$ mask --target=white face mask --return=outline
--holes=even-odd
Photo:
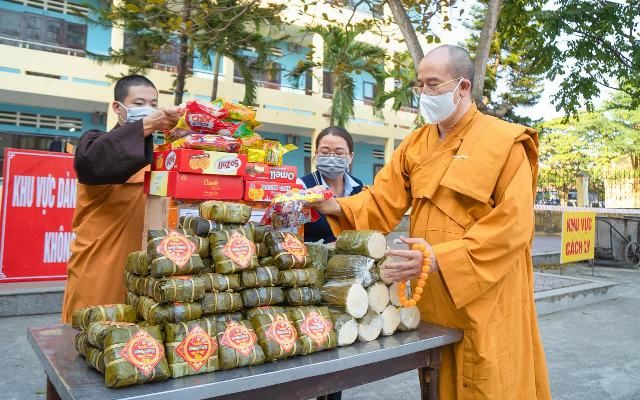
[[[428,124],[437,124],[447,119],[454,113],[461,98],[456,102],[454,102],[454,93],[462,81],[461,79],[460,81],[453,91],[439,95],[428,95],[423,92],[420,96],[420,111],[422,116]]]
[[[157,110],[153,107],[146,106],[130,107],[126,107],[121,102],[116,102],[126,110],[127,114],[126,119],[119,116],[124,122],[128,123],[137,121],[154,113]]]

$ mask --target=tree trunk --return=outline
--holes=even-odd
[[[213,84],[211,96],[211,101],[214,101],[218,96],[217,91],[218,93],[219,73],[219,69],[220,55],[221,54],[217,53],[215,55],[213,69]]]
[[[484,83],[486,74],[487,62],[491,48],[491,44],[496,30],[499,16],[502,4],[502,0],[489,0],[487,7],[484,24],[478,41],[478,45],[475,56],[474,71],[474,78],[472,96],[476,103],[481,107],[484,105],[483,100]]]
[[[189,56],[190,53],[189,48],[189,37],[188,33],[184,32],[180,35],[179,42],[179,59],[177,68],[174,103],[176,105],[180,105],[183,101],[183,96],[185,89],[185,83],[188,70]],[[189,20],[191,16],[192,6],[191,0],[184,1],[183,20],[185,22]]]
[[[334,102],[336,97],[336,86],[337,79],[333,76],[335,75],[331,74],[332,84],[332,103],[330,113],[330,122],[329,126],[331,127],[335,126],[336,118],[336,112],[337,108],[334,106]]]
[[[420,44],[414,27],[402,3],[402,0],[388,0],[387,3],[406,43],[409,52],[413,60],[416,71],[424,55],[423,49]]]

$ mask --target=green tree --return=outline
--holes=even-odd
[[[129,73],[141,73],[155,65],[159,52],[178,53],[174,86],[174,104],[182,103],[186,79],[192,73],[190,65],[196,50],[210,49],[211,45],[231,31],[237,32],[243,27],[248,30],[259,21],[263,21],[266,15],[277,15],[282,6],[271,5],[262,8],[259,0],[232,1],[228,0],[197,1],[193,0],[132,0],[120,2],[102,1],[94,10],[97,17],[90,21],[94,23],[121,28],[136,35],[135,40],[131,40],[131,45],[125,49],[113,51],[107,56],[95,56],[99,62],[122,63],[129,65]],[[270,18],[270,22],[279,22],[278,18]],[[246,92],[255,94],[255,90],[247,90]],[[211,55],[205,52],[201,54],[206,57]]]
[[[538,188],[543,189],[554,189],[561,193],[562,198],[566,204],[568,191],[574,188],[578,173],[585,172],[591,175],[590,185],[594,188],[602,187],[601,181],[603,162],[600,156],[590,148],[589,143],[582,135],[569,127],[561,125],[543,128],[540,137],[540,165],[538,177]]]
[[[640,5],[637,0],[621,1],[609,1],[557,0],[554,8],[543,11],[539,17],[542,24],[545,42],[540,51],[552,54],[553,64],[547,75],[550,80],[561,78],[561,82],[553,100],[558,109],[563,109],[567,115],[575,115],[585,106],[590,111],[594,109],[593,101],[601,95],[603,87],[617,90],[629,95],[631,99],[629,106],[634,108],[640,104],[640,42],[640,29],[638,22],[640,15]]]
[[[244,22],[229,24],[224,14],[213,15],[205,20],[206,28],[213,29],[226,24],[228,28],[221,32],[216,39],[198,43],[196,48],[203,58],[204,64],[212,67],[213,77],[211,100],[215,100],[218,96],[219,68],[222,56],[232,60],[242,76],[245,89],[245,94],[242,102],[249,105],[254,104],[256,99],[256,86],[253,75],[258,71],[271,70],[272,65],[269,61],[269,57],[279,41],[287,38],[278,32],[282,22],[279,13],[284,9],[284,5],[274,5],[269,8],[260,7],[259,3],[251,3],[246,6],[237,17]],[[218,5],[233,8],[237,0],[218,0]],[[253,50],[255,57],[246,55],[248,49]]]
[[[504,118],[510,121],[530,125],[537,122],[517,115],[516,108],[534,106],[540,100],[545,72],[550,66],[549,58],[541,57],[545,54],[535,51],[542,45],[541,24],[535,18],[546,2],[539,0],[506,0],[502,4],[499,20],[491,44],[485,64],[485,74],[476,76],[474,84],[474,97],[480,109],[484,112]],[[485,18],[488,0],[482,0],[471,11],[471,21],[466,27],[472,31],[472,36],[465,42],[469,49],[477,58],[479,45],[485,24]],[[476,74],[480,73],[476,62]]]
[[[388,76],[394,79],[394,90],[380,94],[376,99],[374,105],[376,109],[382,109],[387,101],[392,100],[393,102],[391,108],[396,112],[405,107],[419,107],[419,98],[414,94],[412,89],[415,85],[416,75],[416,70],[413,65],[412,58],[409,52],[395,54],[392,58],[393,67],[388,72]],[[420,126],[424,123],[420,113],[417,113],[414,124],[416,127]]]
[[[368,24],[357,24],[343,28],[335,25],[323,26],[315,26],[307,28],[306,32],[320,35],[324,41],[324,49],[311,49],[306,59],[298,63],[290,74],[293,81],[297,84],[302,76],[321,66],[327,72],[333,89],[330,116],[330,126],[336,126],[345,127],[350,118],[354,117],[354,83],[353,74],[369,73],[376,81],[376,97],[383,91],[386,75],[384,66],[386,56],[384,50],[372,45],[358,41],[357,36],[368,30]],[[313,60],[314,51],[323,51],[323,62],[319,63]]]
[[[541,133],[540,148],[540,169],[539,182],[542,187],[554,187],[566,194],[567,190],[573,186],[577,172],[585,172],[590,173],[592,189],[602,192],[603,184],[602,179],[614,165],[623,165],[637,172],[640,168],[640,109],[632,107],[633,99],[624,93],[617,93],[596,110],[591,112],[582,112],[568,119],[559,118],[543,123],[538,127]]]

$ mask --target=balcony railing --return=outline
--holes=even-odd
[[[404,106],[400,108],[400,112],[401,111],[409,113],[417,114],[418,113],[418,109],[413,107],[406,107]]]
[[[0,36],[0,44],[10,45],[18,47],[23,48],[46,51],[60,54],[64,54],[72,56],[82,57],[86,57],[86,52],[83,50],[69,48],[46,44],[22,40],[8,37]]]

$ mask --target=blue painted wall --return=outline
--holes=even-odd
[[[33,114],[56,115],[65,117],[80,118],[83,122],[81,130],[73,132],[66,130],[60,130],[45,128],[40,128],[0,124],[0,130],[4,132],[33,134],[57,136],[70,137],[79,138],[86,130],[95,129],[106,130],[106,125],[97,125],[92,123],[92,114],[59,109],[32,107],[4,103],[0,103],[0,110],[4,111],[30,113]]]
[[[373,183],[373,168],[374,164],[384,164],[384,160],[375,158],[373,156],[373,150],[385,151],[383,146],[360,143],[354,143],[354,160],[352,164],[352,175],[360,179],[365,185],[369,185]]]
[[[87,24],[86,20],[78,16],[45,10],[38,8],[25,6],[23,5],[0,0],[0,8],[17,12],[26,12],[61,19],[70,22],[88,25],[87,32],[86,50],[93,53],[100,54],[108,54],[111,43],[111,28],[107,28],[100,26]],[[98,6],[98,0],[90,0],[85,3],[95,6]],[[79,1],[78,4],[86,4]]]
[[[213,70],[212,66],[206,66],[202,60],[202,56],[196,49],[194,56],[193,67],[194,71],[198,72],[202,72],[209,73],[213,74]],[[223,59],[220,57],[219,66],[219,71],[220,75],[224,75],[223,63]],[[215,52],[211,57],[212,64],[215,59]]]
[[[287,87],[297,87],[291,80],[289,75],[300,61],[303,61],[310,49],[302,46],[298,52],[290,52],[287,43],[283,42],[279,42],[277,47],[282,50],[283,56],[279,57],[274,57],[272,60],[281,64],[281,85]],[[305,88],[305,76],[302,76],[298,84],[297,88]]]

